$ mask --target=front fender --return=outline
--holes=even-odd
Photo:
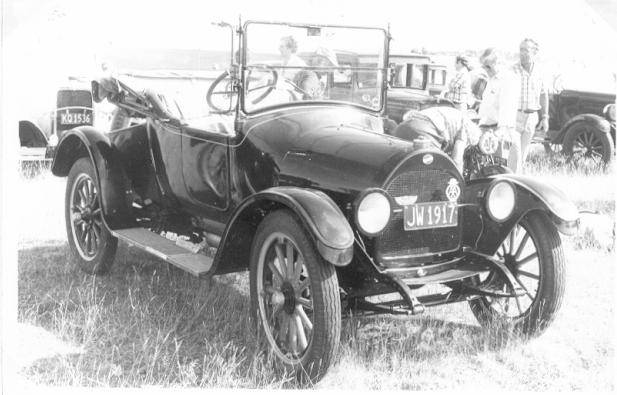
[[[250,252],[250,244],[260,221],[267,213],[277,209],[288,208],[296,214],[314,242],[319,252],[324,259],[334,265],[341,266],[348,265],[352,261],[354,237],[353,231],[346,218],[336,204],[323,192],[311,189],[294,187],[272,187],[248,197],[236,208],[222,236],[213,264],[215,273],[224,273],[240,269],[248,263]]]
[[[525,176],[514,174],[501,174],[485,179],[471,181],[467,186],[465,194],[465,202],[467,206],[465,212],[466,229],[481,228],[479,232],[467,232],[465,242],[474,249],[485,254],[493,255],[499,246],[517,223],[530,211],[539,210],[546,212],[558,230],[562,233],[570,235],[575,233],[580,221],[578,211],[574,204],[558,189],[553,186]],[[485,208],[485,194],[490,184],[499,179],[509,180],[516,188],[516,202],[514,211],[508,220],[502,223],[494,222],[489,216]]]
[[[110,229],[117,229],[135,226],[131,206],[130,198],[125,191],[130,190],[128,178],[122,166],[122,161],[117,151],[106,134],[88,126],[85,126],[66,131],[57,146],[51,170],[55,176],[66,177],[75,161],[82,157],[89,157],[94,166],[95,174],[103,215],[103,220]]]
[[[611,127],[610,123],[606,119],[601,116],[594,114],[579,114],[569,119],[562,127],[558,135],[553,139],[553,143],[559,144],[563,143],[565,136],[572,125],[578,122],[582,122],[587,123],[593,127],[605,133],[610,133]]]

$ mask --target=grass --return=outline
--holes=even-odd
[[[211,281],[199,280],[136,249],[120,244],[117,259],[110,274],[105,276],[87,276],[69,262],[63,219],[64,180],[43,174],[35,178],[23,179],[17,191],[29,209],[20,211],[18,266],[18,320],[22,361],[19,368],[21,376],[34,383],[58,386],[132,387],[155,386],[171,387],[295,388],[293,379],[279,375],[271,358],[258,343],[248,317],[248,279],[246,273],[220,276]],[[525,170],[531,175],[549,174],[580,207],[599,212],[590,215],[579,235],[563,238],[568,264],[567,289],[560,315],[543,335],[526,343],[500,338],[478,325],[466,304],[456,304],[428,309],[424,315],[401,319],[388,316],[346,319],[343,323],[339,356],[327,375],[315,388],[431,390],[435,389],[552,390],[613,390],[614,351],[614,195],[600,192],[614,175],[612,169],[595,176],[580,170],[572,175],[553,168],[536,168],[532,159]],[[34,340],[42,331],[49,340],[43,344]]]

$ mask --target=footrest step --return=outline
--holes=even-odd
[[[178,246],[175,242],[148,230],[143,228],[126,228],[128,229],[114,230],[111,232],[114,236],[148,252],[196,276],[204,275],[209,272],[212,266],[213,258],[200,253],[193,253],[185,248]]]

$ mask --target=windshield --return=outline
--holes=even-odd
[[[246,112],[250,113],[274,106],[298,102],[342,102],[356,104],[373,111],[380,111],[383,106],[383,82],[385,77],[384,58],[386,43],[386,37],[384,29],[323,26],[307,26],[273,23],[263,23],[249,22],[246,26],[245,33],[243,91],[244,97],[243,105]],[[366,57],[372,58],[371,62],[361,61]]]

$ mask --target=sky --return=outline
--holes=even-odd
[[[409,53],[412,49],[425,48],[431,51],[478,51],[491,45],[515,54],[522,37],[532,37],[541,43],[541,59],[554,69],[564,64],[597,68],[614,72],[617,67],[617,32],[583,0],[512,0],[508,1],[486,0],[381,0],[377,1],[357,0],[236,0],[227,2],[198,0],[150,1],[140,0],[3,0],[3,45],[7,59],[5,75],[16,75],[14,79],[34,89],[59,85],[57,79],[68,74],[90,74],[100,66],[101,60],[96,54],[106,49],[130,46],[217,49],[226,46],[224,36],[212,34],[211,22],[225,21],[235,23],[239,20],[256,19],[377,26],[390,28],[392,36],[391,53]],[[608,10],[617,9],[617,0],[590,0],[610,18]]]

